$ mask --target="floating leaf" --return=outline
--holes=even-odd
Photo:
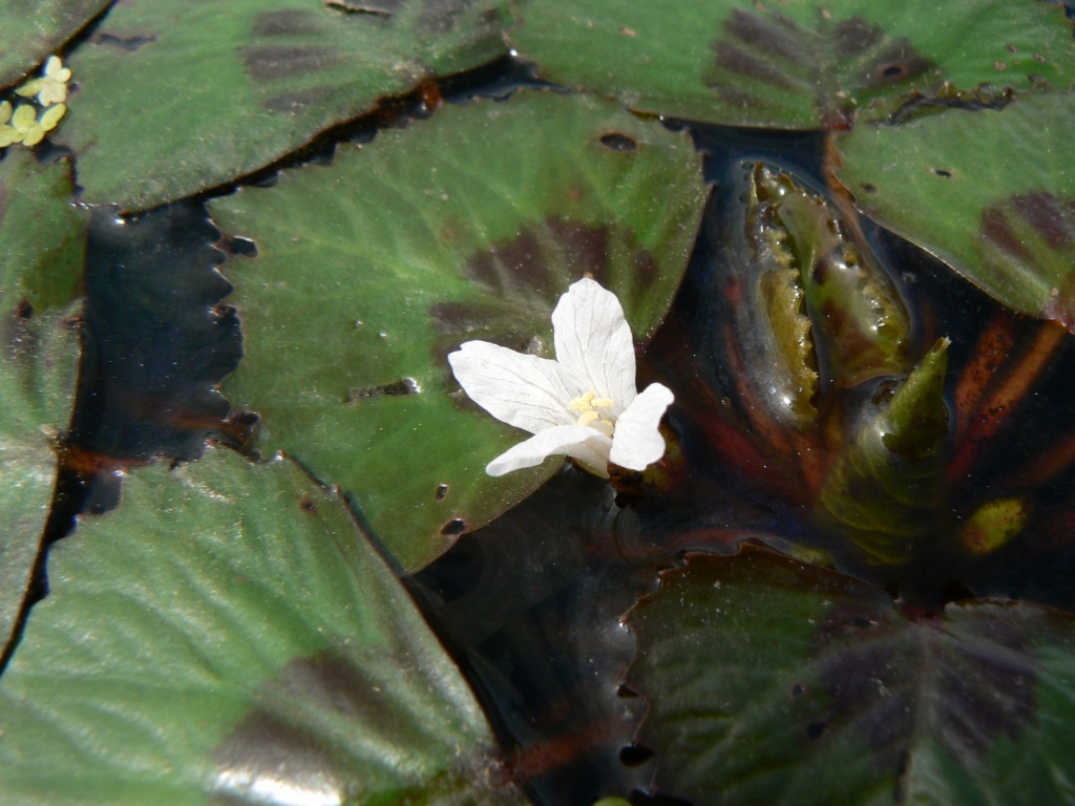
[[[944,488],[940,447],[948,431],[948,413],[943,394],[949,341],[943,338],[932,348],[878,412],[860,430],[831,469],[820,492],[817,509],[820,521],[861,547],[873,562],[898,563],[911,558],[916,542],[936,532]]]
[[[1056,93],[1037,93],[1018,98],[1002,111],[948,112],[912,121],[900,127],[859,127],[836,141],[842,162],[837,175],[855,196],[859,208],[881,224],[928,249],[999,301],[1020,311],[1056,320],[1071,330],[1075,325],[1075,142],[1069,134],[1075,129],[1075,95]]]
[[[216,0],[193,0],[181,3],[119,3],[91,39],[71,55],[70,65],[81,86],[62,139],[77,152],[80,183],[88,201],[117,203],[126,210],[146,208],[221,184],[262,167],[311,140],[319,131],[374,109],[378,98],[410,92],[425,78],[472,68],[506,52],[500,36],[501,14],[497,0],[411,0],[394,4],[390,14],[350,14],[318,0],[232,0],[225,15]]]
[[[639,653],[628,682],[648,698],[650,708],[640,739],[658,754],[658,789],[701,803],[741,804],[912,803],[1045,803],[1070,801],[1070,762],[1075,748],[1070,729],[1075,709],[1070,693],[1075,682],[1075,621],[1071,616],[1030,604],[982,601],[948,605],[940,615],[908,617],[883,592],[864,583],[747,546],[734,558],[690,554],[686,566],[666,573],[659,592],[643,599],[627,618],[639,639]]]
[[[31,71],[35,65],[41,64],[109,4],[110,0],[6,0],[0,6],[0,28],[4,37],[4,46],[0,53],[0,87],[8,86]]]
[[[734,0],[700,4],[695,2],[638,3],[631,0],[525,0],[519,5],[522,22],[510,34],[520,53],[538,64],[545,79],[615,96],[634,109],[716,123],[802,129],[846,126],[856,109],[875,99],[889,100],[916,91],[932,93],[942,89],[973,90],[983,83],[1008,84],[1021,91],[1042,78],[1066,86],[1075,71],[1075,49],[1071,24],[1060,7],[1030,0],[983,0],[939,5],[929,0],[883,4],[868,0],[817,0],[765,4]]]
[[[162,465],[138,470],[128,478],[121,509],[103,518],[84,520],[75,534],[53,547],[49,562],[50,596],[34,609],[24,642],[0,684],[0,784],[5,800],[22,803],[193,803],[220,800],[337,803],[512,803],[519,797],[498,775],[490,730],[465,683],[397,580],[361,534],[339,496],[315,486],[287,459],[255,467],[231,452],[216,448],[196,464],[169,471]]]
[[[54,443],[70,419],[77,374],[78,336],[72,321],[77,314],[78,279],[85,247],[85,218],[71,204],[72,189],[67,162],[42,167],[27,151],[9,154],[0,165],[0,400],[0,514],[5,526],[0,538],[0,655],[9,641],[30,582],[51,505],[57,466]]]
[[[245,335],[246,359],[223,386],[229,401],[263,416],[262,446],[285,449],[323,481],[339,484],[354,497],[375,532],[404,569],[418,569],[446,550],[460,533],[481,526],[531,492],[561,464],[561,459],[495,480],[486,475],[484,465],[519,440],[522,432],[504,425],[469,403],[451,376],[445,356],[465,340],[482,339],[551,356],[551,310],[570,282],[588,273],[619,296],[637,340],[649,338],[669,306],[685,267],[705,198],[699,158],[686,135],[634,117],[611,103],[580,97],[527,92],[506,103],[484,102],[442,109],[433,119],[409,130],[384,131],[368,148],[341,146],[332,165],[287,171],[271,190],[245,189],[210,205],[223,231],[254,239],[260,255],[251,262],[226,264]]]

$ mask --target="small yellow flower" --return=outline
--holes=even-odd
[[[37,118],[35,107],[29,104],[21,104],[11,115],[9,102],[0,103],[0,120],[4,121],[0,128],[0,148],[19,142],[29,147],[40,142],[48,131],[55,127],[66,111],[65,104],[59,104],[44,111],[40,119]],[[10,117],[10,125],[5,124]]]
[[[43,77],[31,80],[15,90],[17,94],[24,97],[30,97],[36,95],[39,103],[46,107],[62,103],[67,99],[67,82],[71,76],[71,69],[62,67],[62,60],[56,56],[50,56],[46,64]]]

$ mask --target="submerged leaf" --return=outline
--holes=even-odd
[[[948,432],[948,412],[943,394],[949,341],[942,338],[912,371],[877,415],[862,425],[828,474],[817,502],[817,516],[824,525],[855,543],[873,562],[894,563],[905,561],[912,555],[916,542],[936,532],[944,490],[943,471],[939,449]]]
[[[756,192],[768,215],[768,227],[779,232],[789,261],[800,272],[806,307],[812,321],[815,345],[827,374],[839,387],[853,387],[879,376],[905,374],[910,366],[906,355],[911,320],[894,282],[869,253],[857,247],[842,217],[823,198],[797,186],[789,175],[758,166],[754,173]]]
[[[643,599],[626,619],[639,641],[639,653],[627,681],[648,699],[649,711],[639,738],[660,758],[657,787],[698,803],[745,804],[871,804],[892,802],[961,804],[1066,802],[1070,797],[1071,722],[1075,713],[1070,693],[1075,682],[1075,621],[1068,615],[1029,604],[985,601],[949,605],[940,615],[912,618],[899,611],[885,593],[862,582],[747,546],[734,558],[690,554],[685,567],[664,573],[660,591]]]
[[[223,230],[255,239],[259,257],[226,265],[245,334],[245,360],[222,388],[232,402],[263,416],[262,446],[285,449],[321,480],[342,485],[402,568],[421,568],[448,548],[461,533],[475,529],[517,502],[561,466],[559,459],[494,480],[485,474],[485,464],[517,442],[520,432],[489,417],[468,401],[451,376],[446,355],[474,338],[548,357],[552,354],[550,311],[572,281],[588,274],[619,297],[636,340],[648,340],[661,320],[683,275],[707,190],[689,136],[637,118],[612,104],[579,96],[525,93],[506,102],[448,106],[420,127],[384,132],[362,149],[341,146],[332,165],[286,171],[272,190],[246,189],[210,205]],[[604,141],[611,132],[635,144],[631,151],[608,146]]]
[[[53,547],[49,563],[51,595],[35,608],[24,642],[0,684],[0,787],[4,800],[26,804],[89,803],[116,804],[227,802],[405,803],[422,802],[502,804],[521,800],[500,769],[489,729],[466,684],[398,581],[358,528],[340,496],[313,485],[293,463],[281,457],[259,467],[224,449],[212,449],[199,463],[174,470],[158,465],[129,475],[121,508],[107,516],[82,521],[76,533]]]

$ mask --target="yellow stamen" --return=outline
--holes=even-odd
[[[581,414],[578,420],[578,425],[585,426],[589,426],[595,421],[599,420],[600,416],[598,412],[594,410],[590,410]]]
[[[583,395],[572,400],[568,405],[571,410],[583,413],[591,411],[593,407],[592,402],[595,394],[592,390]]]
[[[611,430],[614,426],[613,421],[602,416],[598,409],[609,409],[615,406],[615,402],[611,399],[601,398],[595,398],[595,392],[590,391],[574,399],[567,405],[570,409],[579,413],[578,424],[584,426],[603,426]]]

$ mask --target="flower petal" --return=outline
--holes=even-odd
[[[531,355],[519,353],[489,342],[471,341],[462,344],[459,350],[450,354],[448,359],[457,380],[471,399],[499,420],[533,433],[557,426],[575,424],[577,417],[568,408],[568,403],[580,394],[577,382],[561,368],[557,362]]]
[[[592,279],[585,278],[573,284],[561,298],[552,314],[556,358],[567,370],[586,378],[598,398],[610,398],[626,409],[636,396],[635,375],[635,356],[631,332],[618,298]]]
[[[632,470],[641,471],[664,455],[666,447],[664,439],[659,430],[660,421],[669,405],[673,402],[674,396],[670,389],[658,383],[653,383],[637,396],[631,405],[617,420],[609,459],[613,464]]]
[[[545,429],[523,442],[516,445],[490,462],[485,469],[489,475],[499,476],[515,470],[536,466],[550,456],[561,454],[571,456],[602,476],[607,476],[608,455],[613,441],[603,434],[585,426],[573,425],[564,425]]]

